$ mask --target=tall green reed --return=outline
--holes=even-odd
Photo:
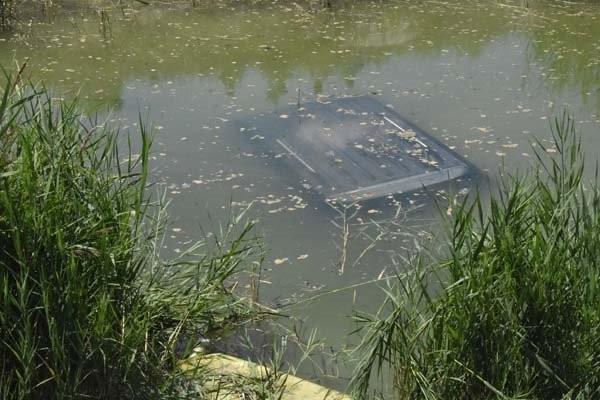
[[[600,395],[600,193],[596,180],[587,184],[584,179],[584,160],[580,141],[571,118],[565,115],[552,126],[555,147],[549,151],[539,142],[537,146],[538,166],[524,176],[505,176],[497,193],[493,191],[488,208],[478,194],[463,202],[449,221],[448,240],[449,259],[438,262],[419,256],[412,272],[395,280],[387,290],[387,298],[378,316],[358,315],[364,334],[359,350],[360,360],[354,382],[355,393],[367,398],[376,382],[383,381],[398,398],[452,399],[511,398],[546,399],[599,399]]]
[[[186,356],[197,343],[199,336],[229,321],[235,321],[249,312],[245,302],[233,295],[229,281],[252,255],[256,246],[249,236],[253,223],[244,223],[242,214],[228,222],[214,251],[201,242],[192,246],[182,258],[169,263],[161,262],[157,254],[165,213],[162,198],[148,194],[149,157],[151,138],[142,123],[138,138],[128,137],[109,127],[84,118],[78,111],[76,103],[55,100],[47,92],[36,87],[21,87],[18,78],[6,74],[0,97],[0,398],[12,399],[67,398],[162,398],[177,394],[182,385],[176,359]],[[134,146],[140,155],[132,154]]]

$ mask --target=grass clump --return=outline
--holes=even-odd
[[[0,398],[10,399],[127,398],[163,398],[180,394],[181,378],[176,360],[186,356],[196,344],[201,334],[243,316],[248,310],[244,303],[232,294],[228,281],[251,255],[255,247],[247,235],[253,224],[242,224],[240,218],[227,225],[215,252],[208,250],[199,243],[188,251],[183,259],[170,263],[159,262],[157,249],[164,213],[163,203],[155,204],[147,194],[148,158],[151,141],[143,127],[139,137],[139,157],[132,154],[132,137],[125,154],[120,154],[124,144],[117,131],[85,119],[78,113],[76,104],[53,100],[45,91],[33,87],[19,88],[18,79],[7,75],[0,95]]]
[[[377,316],[359,315],[365,334],[360,348],[362,357],[354,382],[356,393],[365,398],[376,378],[391,382],[393,394],[398,398],[453,399],[519,398],[536,399],[599,399],[600,392],[600,191],[595,180],[589,185],[584,184],[584,159],[572,119],[565,116],[553,125],[554,148],[549,151],[538,142],[538,166],[523,177],[511,176],[503,178],[498,193],[492,193],[489,210],[478,195],[465,201],[455,212],[449,225],[449,259],[431,264],[421,256],[412,274],[396,279],[390,288],[383,308]]]

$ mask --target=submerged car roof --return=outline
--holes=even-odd
[[[265,145],[270,146],[275,153],[283,154],[286,161],[298,175],[328,200],[355,201],[375,198],[398,192],[405,193],[465,176],[471,172],[470,164],[431,136],[392,110],[369,96],[330,99],[323,101],[314,101],[281,108],[271,113],[253,116],[244,124],[264,137]]]

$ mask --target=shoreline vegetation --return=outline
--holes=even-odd
[[[386,290],[387,297],[378,315],[359,314],[356,318],[362,328],[363,339],[358,349],[360,356],[353,383],[356,397],[365,398],[377,388],[373,381],[383,381],[397,399],[600,399],[600,194],[598,170],[591,181],[584,179],[585,160],[574,120],[565,113],[552,127],[554,148],[545,148],[540,141],[534,149],[537,157],[536,165],[525,175],[503,175],[498,190],[491,192],[489,204],[476,193],[457,205],[447,222],[447,246],[449,259],[438,261],[419,253],[410,272],[394,280]]]
[[[191,354],[204,337],[223,327],[237,324],[255,316],[250,301],[234,294],[234,280],[258,255],[256,242],[251,233],[253,222],[240,215],[227,222],[214,250],[206,243],[196,243],[179,259],[167,262],[161,260],[158,253],[165,216],[165,198],[149,194],[147,178],[151,137],[142,124],[137,138],[80,115],[76,103],[57,101],[43,89],[22,83],[19,75],[5,73],[0,94],[0,323],[0,399],[60,398],[175,398],[195,389],[184,380],[177,362]]]
[[[167,4],[194,8],[201,5],[214,4],[220,7],[227,6],[238,7],[240,2],[229,0],[225,2],[207,2],[200,0],[170,0],[166,2],[153,0],[119,0],[115,1],[109,0],[61,0],[57,1],[49,0],[0,0],[0,33],[17,28],[21,24],[27,24],[29,18],[37,19],[41,17],[50,16],[61,11],[71,12],[75,11],[94,10],[99,14],[101,21],[101,30],[108,30],[111,24],[109,12],[116,11],[123,13],[127,10],[137,9],[150,6],[163,6]],[[316,11],[329,9],[338,3],[352,3],[347,0],[298,0],[289,4],[304,10]],[[260,1],[247,2],[255,6],[262,3]],[[264,2],[265,5],[271,2]],[[103,34],[109,32],[103,31]]]

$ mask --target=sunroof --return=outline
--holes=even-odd
[[[370,199],[400,192],[405,193],[465,176],[470,172],[470,165],[436,139],[371,97],[365,96],[332,99],[325,101],[314,101],[279,109],[272,113],[254,116],[248,122],[247,127],[264,137],[265,144],[284,157],[285,161],[304,180],[329,200],[353,201]]]

